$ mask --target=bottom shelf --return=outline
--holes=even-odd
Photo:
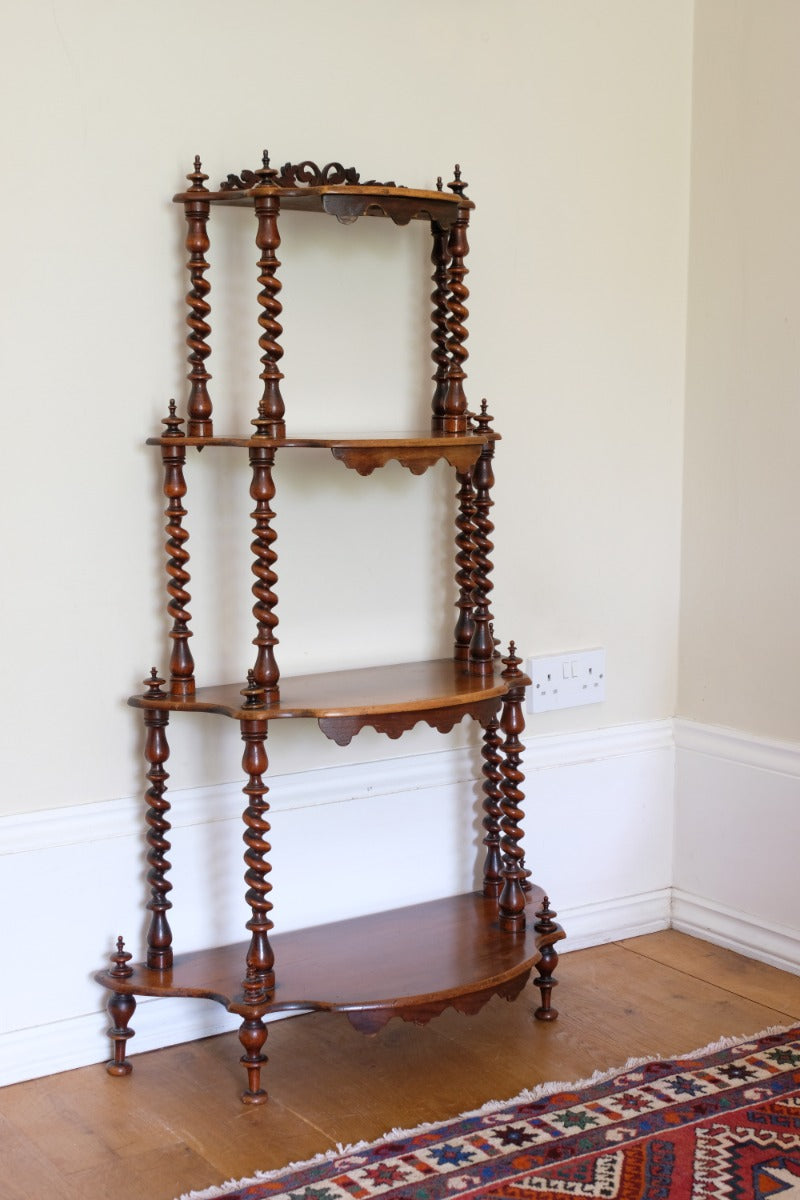
[[[232,1012],[251,1017],[280,1012],[344,1011],[356,1028],[366,1033],[378,1031],[393,1015],[422,1023],[450,1006],[464,1012],[475,1012],[495,994],[512,998],[521,990],[545,947],[564,937],[562,929],[551,921],[545,934],[534,928],[543,899],[543,890],[534,886],[526,896],[526,929],[514,933],[499,929],[497,901],[472,893],[277,935],[271,939],[275,957],[275,988],[272,997],[254,1005],[245,1001],[242,991],[247,943],[176,955],[173,967],[158,971],[136,963],[126,978],[115,977],[107,970],[94,977],[109,990],[121,995],[178,996],[214,999]]]

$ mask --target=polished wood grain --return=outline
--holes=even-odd
[[[258,1000],[258,987],[252,997],[242,990],[241,978],[247,962],[249,979],[263,982],[263,971],[269,972],[269,999],[258,1005],[261,1013],[371,1010],[381,1014],[381,1025],[392,1015],[420,1011],[439,999],[451,1004],[472,993],[487,996],[515,978],[526,977],[539,959],[539,946],[564,937],[556,925],[547,939],[537,933],[533,915],[517,935],[500,936],[498,903],[475,892],[385,912],[275,935],[271,940],[274,953],[267,962],[263,953],[254,954],[252,941],[194,953],[176,954],[170,968],[156,971],[143,964],[132,964],[128,977],[113,979],[110,972],[97,973],[99,982],[124,994],[196,997],[216,1000],[231,1011],[243,1014]],[[250,924],[264,935],[272,925],[261,870],[264,847],[259,841],[249,859],[248,879],[254,911],[262,916]],[[533,914],[544,898],[541,890],[534,887],[525,899]]]
[[[209,191],[203,195],[203,201],[214,206],[252,207],[255,200],[273,195],[279,197],[281,208],[295,211],[328,213],[344,223],[349,223],[364,215],[386,217],[401,225],[417,220],[438,223],[441,227],[450,228],[462,213],[474,207],[473,202],[463,196],[430,190],[382,187],[375,185],[328,185],[287,188],[265,185],[258,185],[244,190]],[[197,200],[190,190],[174,195],[173,200],[184,205]]]
[[[468,664],[445,659],[285,677],[281,678],[279,699],[265,705],[264,714],[267,719],[365,717],[404,713],[424,715],[441,709],[462,710],[462,716],[482,702],[501,698],[508,689],[508,682],[503,677],[501,664],[494,660],[483,675],[470,672]],[[242,701],[243,682],[198,688],[193,697],[134,695],[127,701],[132,707],[215,713],[240,721],[253,714]],[[523,676],[520,684],[524,687],[528,680]]]
[[[148,445],[174,444],[199,447],[214,446],[248,447],[269,445],[275,448],[386,449],[427,449],[436,450],[443,455],[451,449],[459,447],[473,447],[478,454],[488,438],[486,433],[473,431],[457,434],[414,429],[406,431],[389,431],[368,435],[354,432],[307,434],[286,434],[279,436],[227,436],[161,435],[145,439]],[[487,435],[497,442],[501,435],[492,431]]]
[[[335,459],[364,476],[394,460],[418,476],[440,461],[445,461],[462,476],[471,473],[485,450],[488,440],[495,441],[500,439],[493,431],[482,431],[455,435],[417,431],[368,437],[330,434],[316,436],[260,434],[251,437],[217,436],[205,438],[175,434],[147,439],[147,444],[162,446],[162,454],[169,454],[182,465],[181,452],[187,445],[201,449],[207,446],[236,447],[259,451],[295,449],[329,449]],[[258,417],[253,423],[271,430],[275,427],[265,418]]]
[[[3,1195],[11,1200],[50,1196],[63,1200],[161,1200],[310,1157],[337,1144],[380,1137],[386,1130],[440,1120],[546,1080],[575,1080],[624,1063],[631,1056],[688,1052],[724,1035],[742,1036],[800,1019],[800,978],[671,931],[562,955],[559,973],[570,999],[558,1022],[548,1026],[531,1020],[535,994],[531,987],[511,1005],[497,997],[469,1020],[450,1010],[422,1029],[393,1020],[376,1038],[358,1038],[340,1014],[320,1014],[308,1020],[283,1020],[270,1025],[270,1103],[250,1110],[229,1100],[240,1084],[237,1033],[136,1056],[133,1075],[118,1081],[92,1066],[0,1089],[0,1149],[3,1165]]]
[[[126,1053],[137,996],[191,996],[219,1001],[242,1018],[239,1034],[248,1083],[242,1099],[253,1106],[268,1099],[261,1080],[268,1013],[342,1009],[362,1032],[374,1032],[394,1014],[423,1023],[449,1006],[474,1014],[496,994],[513,999],[537,964],[541,1003],[535,1015],[546,1022],[557,1015],[549,1004],[561,931],[542,889],[531,889],[522,851],[522,700],[528,679],[520,672],[512,641],[501,671],[490,605],[492,460],[497,439],[484,400],[479,417],[470,412],[465,395],[470,202],[458,163],[446,192],[439,178],[436,192],[362,180],[358,171],[335,161],[320,167],[310,160],[274,168],[265,149],[260,168],[228,175],[212,193],[198,156],[178,201],[187,220],[190,391],[185,425],[171,400],[162,435],[149,441],[160,448],[165,472],[168,613],[172,621],[169,689],[165,692],[156,667],[129,704],[144,711],[147,776],[147,833],[151,914],[146,962],[134,967],[120,937],[110,968],[94,976],[108,991],[113,1075],[130,1072]],[[272,939],[266,736],[271,719],[312,718],[324,734],[343,747],[366,726],[396,739],[420,722],[446,733],[467,716],[490,733],[484,745],[488,850],[483,894],[437,902],[437,907],[382,914],[350,925]],[[456,534],[459,619],[453,660],[383,666],[282,679],[276,654],[278,590],[273,468],[279,448],[326,448],[348,468],[364,476],[394,460],[417,476],[442,460],[454,468],[460,485]],[[328,213],[346,225],[365,215],[385,216],[400,226],[421,218],[429,222],[434,243],[433,342],[436,371],[430,430],[397,435],[287,436],[283,393],[279,216],[285,208]],[[238,720],[243,741],[245,876],[248,944],[173,959],[170,905],[166,728],[170,712],[211,713]],[[251,471],[253,604],[256,656],[245,682],[197,688],[190,638],[185,468],[188,448],[247,448]],[[250,437],[214,437],[205,361],[209,353],[208,221],[212,204],[250,204],[255,214],[259,290],[256,297],[262,388]]]

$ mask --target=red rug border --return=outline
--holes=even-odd
[[[283,1167],[265,1171],[257,1171],[254,1175],[232,1180],[204,1189],[183,1193],[175,1200],[221,1200],[240,1189],[259,1183],[277,1180],[286,1175],[350,1154],[372,1150],[389,1140],[415,1136],[420,1133],[443,1128],[452,1123],[502,1110],[510,1105],[534,1102],[565,1091],[585,1090],[649,1063],[693,1060],[765,1038],[800,1030],[800,1022],[786,1025],[771,1026],[749,1035],[724,1036],[696,1050],[676,1054],[662,1055],[654,1054],[632,1057],[622,1066],[596,1071],[589,1077],[578,1080],[546,1081],[505,1100],[491,1100],[475,1109],[466,1110],[436,1122],[424,1122],[409,1128],[396,1127],[374,1139],[345,1144],[339,1143],[330,1150],[321,1152],[307,1159],[290,1162]]]

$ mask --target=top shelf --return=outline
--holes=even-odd
[[[365,476],[394,459],[415,474],[420,474],[442,459],[457,470],[463,472],[472,469],[484,448],[501,437],[491,429],[463,434],[434,433],[423,431],[378,435],[369,437],[348,435],[292,436],[284,433],[280,437],[256,436],[245,437],[227,436],[202,436],[171,433],[147,439],[147,444],[161,446],[168,453],[170,447],[194,447],[201,449],[207,446],[239,447],[265,452],[281,449],[329,449],[335,458],[347,467]]]
[[[299,211],[328,213],[347,225],[364,215],[387,217],[403,226],[413,220],[427,220],[448,228],[463,210],[473,208],[475,204],[463,194],[467,185],[460,180],[460,168],[456,167],[455,178],[445,191],[440,179],[436,190],[415,189],[374,181],[362,183],[356,169],[334,162],[321,167],[310,161],[295,164],[286,163],[279,171],[271,167],[265,151],[263,166],[256,171],[243,170],[238,174],[229,174],[216,190],[205,188],[206,177],[196,159],[194,173],[188,175],[193,187],[174,195],[173,201],[184,205],[199,201],[205,204],[240,207],[249,207],[263,199],[278,198],[281,208]]]

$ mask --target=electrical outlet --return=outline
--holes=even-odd
[[[532,714],[602,702],[605,698],[605,649],[596,649],[533,657],[528,660],[527,672],[533,683],[527,690],[527,711]]]

